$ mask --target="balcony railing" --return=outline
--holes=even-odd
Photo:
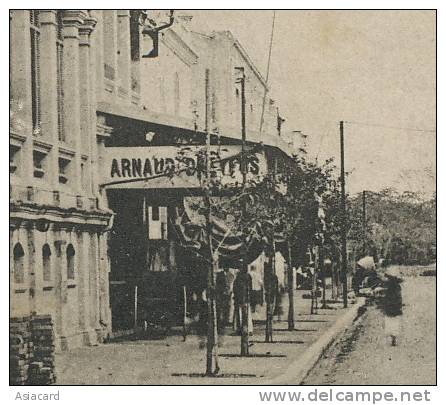
[[[94,197],[90,197],[81,195],[71,194],[64,192],[52,190],[46,190],[41,188],[30,186],[24,186],[12,185],[10,189],[10,197],[13,202],[20,203],[35,204],[45,206],[59,207],[64,209],[75,208],[86,211],[93,211],[98,209],[98,199]]]

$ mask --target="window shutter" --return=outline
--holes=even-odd
[[[63,98],[64,100],[63,93],[63,45],[61,42],[57,42],[56,49],[57,47],[57,78],[56,82],[57,88],[57,107],[58,127],[59,141],[65,141],[65,137],[63,121]]]

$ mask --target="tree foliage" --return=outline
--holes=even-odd
[[[408,191],[398,192],[390,187],[377,193],[366,191],[366,241],[367,247],[374,249],[380,257],[387,259],[390,263],[407,264],[426,264],[436,259],[436,194],[426,200],[421,194]],[[352,234],[358,242],[362,240],[362,225],[359,219],[362,215],[362,194],[351,199],[352,213],[351,217],[356,219]]]

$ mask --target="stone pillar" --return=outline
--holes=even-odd
[[[43,260],[42,249],[45,242],[45,233],[38,231],[34,226],[28,230],[29,239],[34,248],[33,262],[33,266],[30,271],[33,278],[34,298],[34,306],[32,310],[39,314],[51,314],[50,308],[48,307],[44,289],[43,270]]]
[[[42,284],[42,299],[40,305],[39,313],[45,314],[49,314],[52,316],[53,322],[55,322],[57,310],[56,304],[55,279],[58,268],[56,267],[57,261],[57,253],[55,249],[54,238],[54,233],[50,226],[47,232],[37,234],[38,236],[39,244],[37,250],[41,256],[43,244],[48,244],[51,252],[50,261],[51,279],[46,282],[43,278],[43,255],[39,260],[41,268],[41,276],[40,281]]]
[[[90,16],[85,21],[86,24],[95,25],[96,28],[90,33],[90,97],[90,132],[89,136],[90,148],[90,165],[91,195],[97,198],[99,197],[99,192],[98,188],[99,184],[99,166],[98,157],[97,138],[96,134],[97,130],[97,88],[100,84],[101,92],[103,88],[103,72],[101,76],[98,76],[98,68],[97,64],[100,63],[103,71],[103,62],[99,62],[98,59],[97,54],[102,51],[98,43],[98,37],[102,35],[99,29],[99,20],[96,19],[97,11],[90,11]]]
[[[41,43],[40,52],[41,74],[40,89],[41,107],[41,130],[42,136],[55,146],[49,153],[46,159],[48,163],[48,169],[45,175],[48,183],[52,185],[55,190],[59,189],[58,164],[58,152],[57,147],[59,139],[58,129],[57,92],[57,49],[56,45],[57,37],[57,28],[56,11],[52,10],[41,10],[39,14],[40,24],[40,39]]]
[[[109,290],[109,281],[110,265],[108,253],[107,233],[97,233],[99,252],[99,299],[100,319],[102,327],[106,332],[111,333],[111,312]]]
[[[67,265],[66,260],[66,232],[58,226],[54,226],[55,249],[54,272],[55,308],[56,308],[55,319],[56,349],[61,351],[68,349],[66,338],[66,310],[65,310],[67,301],[66,280],[66,269]]]
[[[37,285],[36,280],[38,268],[36,266],[36,257],[35,234],[35,228],[33,223],[29,222],[26,227],[27,239],[27,249],[26,266],[25,268],[28,275],[29,295],[29,303],[30,313],[35,312],[36,310],[36,303]]]
[[[89,157],[83,163],[85,166],[83,190],[83,194],[92,195],[91,174],[92,171],[91,164],[92,151],[91,138],[95,136],[95,127],[93,131],[91,110],[97,108],[92,103],[92,89],[91,64],[90,35],[95,25],[96,21],[90,17],[86,17],[83,24],[79,29],[79,33],[80,39],[79,43],[80,47],[79,51],[80,55],[80,113],[81,149],[83,154]]]
[[[76,233],[77,241],[77,248],[76,255],[78,259],[77,272],[76,276],[77,280],[78,305],[79,319],[79,329],[81,333],[85,330],[86,326],[85,319],[85,278],[85,274],[88,273],[88,261],[89,260],[85,261],[85,253],[88,252],[88,245],[84,244],[84,234],[80,231]]]
[[[63,62],[64,82],[63,80],[64,102],[64,129],[66,136],[67,142],[75,151],[75,156],[72,162],[72,175],[70,181],[71,187],[76,193],[80,194],[82,189],[81,182],[81,156],[82,148],[80,124],[80,82],[79,61],[80,57],[79,52],[79,28],[83,23],[86,13],[80,10],[65,10],[63,16],[63,35],[64,41]]]
[[[74,260],[74,279],[68,278],[68,264],[65,268],[63,272],[65,279],[65,285],[67,300],[63,308],[64,319],[66,319],[65,325],[66,329],[65,331],[69,347],[77,347],[81,345],[82,341],[79,325],[79,318],[78,289],[80,265],[82,254],[82,250],[78,243],[75,231],[74,226],[70,224],[67,230],[67,243],[72,245],[75,251]],[[67,258],[67,253],[65,250],[64,254]]]
[[[111,134],[114,129],[106,124],[106,117],[102,115],[98,115],[96,118],[97,122],[96,133],[97,162],[97,173],[101,173],[104,169],[104,159],[106,152],[105,141]],[[107,194],[105,189],[98,189],[98,201],[99,209],[107,210],[109,207]]]
[[[29,10],[13,10],[11,14],[10,33],[10,85],[11,117],[10,126],[12,130],[28,138],[22,146],[20,164],[21,162],[20,176],[26,179],[33,179],[32,138],[32,113],[31,90],[31,50],[29,15]]]
[[[89,295],[90,323],[90,327],[95,330],[98,328],[99,322],[99,283],[98,272],[99,264],[98,247],[98,243],[97,238],[95,233],[90,233],[89,236],[90,249],[89,260]]]
[[[130,100],[131,90],[131,70],[130,37],[130,14],[129,10],[118,10],[117,13],[118,23],[117,27],[118,47],[117,51],[118,59],[118,95],[125,97],[128,102]]]
[[[90,256],[91,245],[90,234],[83,232],[78,235],[79,260],[78,271],[78,284],[79,324],[80,330],[83,335],[83,344],[88,345],[96,342],[95,334],[91,334],[92,331],[90,317],[91,319],[90,308],[90,274],[91,264],[89,260]]]

